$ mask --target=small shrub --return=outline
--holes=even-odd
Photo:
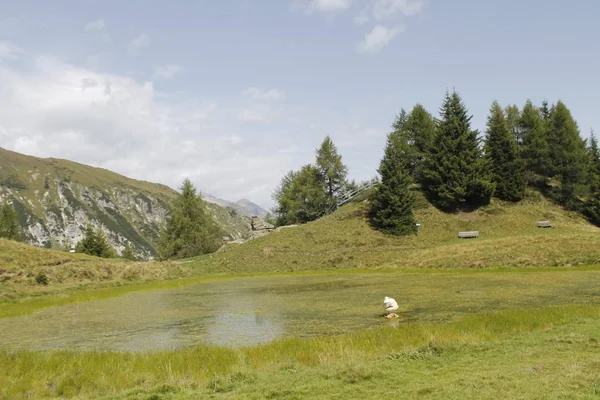
[[[46,286],[47,284],[48,286],[48,279],[46,275],[40,272],[35,276],[35,280],[37,284]]]

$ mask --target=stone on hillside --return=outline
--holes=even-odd
[[[275,228],[273,225],[266,222],[259,217],[257,216],[253,216],[251,222],[252,230],[255,231],[267,231],[272,230]]]

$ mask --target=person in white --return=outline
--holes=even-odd
[[[391,314],[392,313],[398,310],[399,308],[398,304],[395,299],[386,296],[384,299],[384,307],[385,311]]]

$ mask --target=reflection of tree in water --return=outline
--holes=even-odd
[[[207,323],[207,340],[210,344],[235,347],[265,343],[272,341],[282,336],[285,330],[283,318],[275,307],[266,309],[267,303],[260,307],[261,303],[266,303],[263,298],[259,299],[247,291],[224,296],[217,304],[216,314]]]

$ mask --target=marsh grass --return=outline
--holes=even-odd
[[[458,346],[496,342],[532,332],[544,332],[568,324],[583,324],[587,321],[600,319],[600,307],[580,305],[571,305],[530,310],[510,310],[462,317],[459,321],[450,323],[422,323],[401,325],[339,336],[308,339],[284,339],[265,345],[236,349],[202,346],[177,351],[145,353],[87,352],[52,351],[43,353],[26,351],[0,351],[0,393],[6,398],[55,396],[68,397],[95,398],[101,395],[118,395],[131,390],[151,391],[161,386],[177,393],[181,391],[207,390],[216,393],[229,392],[255,383],[259,376],[316,368],[323,379],[340,380],[349,384],[358,384],[370,381],[377,378],[376,365],[381,362],[432,361],[446,357],[445,353]]]

